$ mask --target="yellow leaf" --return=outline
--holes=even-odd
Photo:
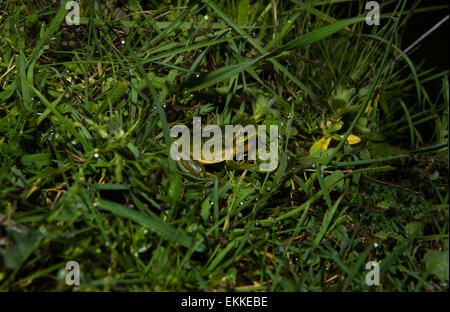
[[[317,141],[312,145],[310,149],[310,153],[313,153],[318,152],[322,150],[327,150],[329,144],[331,140],[331,137],[327,138],[325,137],[323,137]]]
[[[353,145],[358,143],[362,140],[357,136],[352,134],[350,134],[347,139],[347,143],[351,145]],[[341,138],[345,136],[344,135],[340,135]]]

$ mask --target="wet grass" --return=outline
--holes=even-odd
[[[448,118],[449,96],[448,70],[415,64],[405,52],[402,35],[412,15],[444,8],[427,6],[414,1],[382,1],[380,26],[365,25],[365,1],[204,1],[170,3],[160,2],[143,7],[136,2],[112,1],[105,7],[94,1],[81,2],[81,25],[66,25],[65,10],[52,3],[2,1],[0,8],[0,290],[67,290],[88,291],[121,290],[180,291],[448,291]],[[201,116],[204,124],[262,124],[279,126],[279,164],[275,172],[261,172],[250,162],[229,161],[205,166],[206,174],[183,172],[167,152],[172,140],[168,132],[176,124],[192,125],[193,116]],[[65,265],[69,261],[78,261],[81,269],[81,286],[65,286]],[[380,286],[370,286],[365,283],[367,261],[380,262]],[[424,85],[433,82],[441,87],[439,93],[430,93]]]

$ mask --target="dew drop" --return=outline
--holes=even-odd
[[[138,251],[140,253],[144,252],[148,249],[147,248],[146,246],[142,246]]]
[[[121,40],[121,44],[124,45],[125,43],[125,41],[123,40]]]
[[[98,152],[97,154],[96,152],[94,155],[94,159],[95,157],[97,159],[99,156]]]

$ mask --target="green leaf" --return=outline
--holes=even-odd
[[[440,280],[444,280],[449,281],[449,251],[444,251],[428,250],[424,257],[424,261],[426,266],[427,271],[428,271],[432,274],[436,275]]]
[[[40,168],[46,165],[50,165],[51,157],[50,153],[36,153],[38,154],[34,154],[26,155],[22,156],[21,161],[24,166],[29,166],[34,164],[35,165]]]
[[[236,247],[233,241],[232,243],[230,243],[216,256],[207,269],[207,273],[209,273],[213,271],[220,263],[224,257],[228,254],[230,250],[231,250]]]
[[[11,234],[12,237],[15,242],[15,245],[11,247],[4,252],[4,263],[7,268],[12,269],[18,268],[30,255],[36,248],[40,238],[40,234],[36,232],[30,232],[25,235],[12,231]]]
[[[129,190],[131,187],[131,185],[127,184],[116,184],[106,183],[104,184],[92,184],[91,187],[98,190]]]
[[[201,210],[200,214],[203,220],[207,221],[208,217],[209,217],[211,208],[210,200],[211,199],[207,198],[202,202],[201,209]]]
[[[187,235],[184,231],[177,229],[163,221],[162,219],[155,215],[146,215],[122,205],[102,199],[98,201],[98,206],[101,208],[109,211],[116,215],[127,218],[135,222],[142,224],[160,235],[187,248],[191,248],[196,245],[196,241],[191,236]],[[199,252],[203,252],[205,248],[204,244],[197,244],[195,251]]]
[[[326,177],[325,177],[324,181],[327,188],[331,188],[335,183],[337,188],[342,188],[344,185],[344,173],[340,170],[336,170],[330,175]]]
[[[128,81],[118,81],[107,93],[107,99],[111,102],[109,103],[114,104],[122,98],[122,97],[128,89],[130,82]]]
[[[238,11],[238,15],[237,24],[242,25],[244,25],[247,21],[249,5],[249,0],[240,0],[239,3]]]
[[[424,224],[420,222],[411,222],[405,226],[405,231],[408,237],[421,237],[423,234],[424,228]]]

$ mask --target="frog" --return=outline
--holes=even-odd
[[[236,166],[232,160],[228,160],[234,158],[236,153],[236,148],[234,143],[232,147],[222,147],[221,155],[217,154],[220,152],[213,152],[213,159],[201,159],[195,160],[193,156],[195,154],[192,147],[189,155],[185,155],[180,151],[180,159],[176,160],[178,166],[181,171],[199,178],[215,179],[215,176],[207,172],[204,165],[209,165],[218,163],[226,161],[230,165],[235,169],[240,166]],[[248,151],[249,145],[251,146],[248,142],[248,135],[240,138],[244,143],[244,151]],[[220,144],[222,144],[222,137],[214,137],[213,140],[220,140]],[[200,145],[196,148],[202,148]],[[198,153],[201,151],[195,151]]]

